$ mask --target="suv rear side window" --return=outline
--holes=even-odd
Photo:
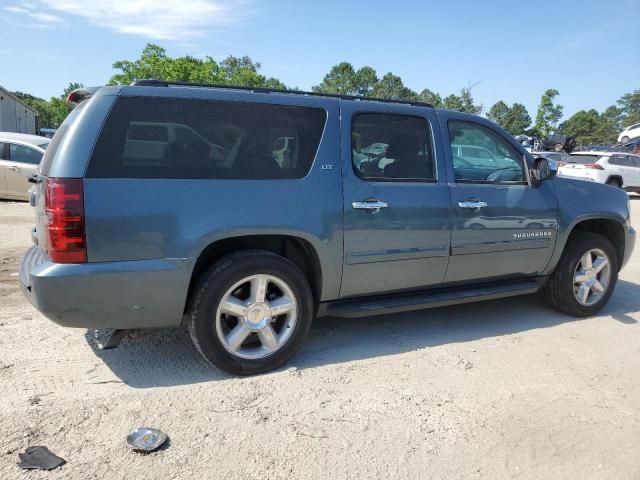
[[[193,178],[224,179],[266,179],[301,178],[307,175],[317,152],[326,120],[326,111],[318,108],[239,102],[149,97],[121,97],[117,101],[98,139],[87,173],[87,177],[114,178]],[[285,157],[273,148],[283,136],[297,140],[290,144],[296,148]],[[141,126],[146,131],[141,139]]]
[[[362,179],[374,181],[431,181],[435,179],[434,163],[430,141],[430,132],[428,124],[424,118],[397,114],[369,113],[362,113],[354,116],[352,124],[352,162],[355,173]]]
[[[490,129],[475,123],[463,121],[449,121],[449,128],[455,180],[461,183],[526,183],[527,179],[525,174],[523,158],[515,148],[495,132]]]

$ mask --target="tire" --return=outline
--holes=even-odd
[[[615,178],[611,178],[606,181],[606,184],[614,187],[621,188],[622,186],[621,181]]]
[[[621,142],[621,143],[625,144],[623,143],[628,143],[630,141],[630,137],[626,136],[624,137],[622,137]]]
[[[595,233],[585,232],[579,234],[570,240],[564,251],[560,260],[542,293],[554,308],[563,313],[578,317],[592,316],[601,310],[607,303],[615,287],[618,275],[619,264],[613,245],[605,238]],[[587,291],[587,302],[578,301],[578,297],[581,293],[582,283],[574,283],[583,270],[583,258],[587,252],[597,252],[590,255],[595,269],[599,268],[598,263],[601,254],[608,262],[608,279],[605,284],[604,276],[607,266],[605,266],[595,277],[599,284],[604,287],[604,291],[599,293],[594,290]],[[582,278],[590,276],[582,274]]]
[[[303,273],[290,261],[273,253],[257,250],[247,250],[228,255],[218,261],[202,274],[195,288],[188,310],[188,327],[193,342],[200,354],[212,365],[230,374],[249,375],[270,371],[284,364],[297,352],[309,330],[313,316],[313,296],[308,282]],[[272,310],[276,308],[289,308],[286,313],[275,315]],[[222,300],[228,300],[223,304],[234,308],[225,313]],[[261,280],[266,287],[259,287]],[[236,314],[227,313],[233,310]],[[236,332],[235,336],[229,334]]]

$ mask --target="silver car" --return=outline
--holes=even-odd
[[[16,200],[28,200],[28,192],[30,185],[28,178],[36,172],[43,155],[51,139],[44,137],[33,135],[14,133],[0,132],[0,198]]]

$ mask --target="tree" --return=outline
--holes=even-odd
[[[592,143],[596,143],[600,141],[600,139],[596,133],[600,126],[600,115],[596,110],[592,109],[587,111],[583,110],[577,112],[571,117],[563,123],[562,130],[563,134],[569,136],[573,136],[578,144]]]
[[[617,102],[620,107],[622,115],[622,126],[623,128],[636,123],[640,123],[640,88],[631,93],[628,93],[622,96]]]
[[[382,77],[372,88],[371,96],[376,98],[393,100],[414,101],[418,99],[417,93],[405,86],[400,77],[389,72]]]
[[[461,98],[455,94],[451,94],[443,99],[443,108],[450,110],[457,111],[462,111],[463,107],[463,103]]]
[[[66,99],[69,93],[76,89],[84,86],[80,83],[69,83],[60,96],[56,97],[52,97],[49,101],[21,92],[12,92],[19,98],[38,112],[39,124],[39,128],[58,128],[73,108],[66,104]]]
[[[471,87],[466,87],[461,90],[461,94],[459,95],[452,94],[446,97],[442,102],[443,108],[451,110],[475,114],[479,114],[483,110],[483,105],[475,105],[471,91]]]
[[[487,118],[488,118],[504,128],[505,126],[505,120],[510,111],[510,108],[504,101],[500,100],[493,105],[489,110],[487,114]]]
[[[363,96],[371,96],[374,87],[378,80],[377,75],[374,69],[368,66],[363,67],[356,71],[350,63],[346,62],[342,62],[331,68],[330,72],[326,74],[322,82],[318,85],[311,88],[314,92],[340,95]]]
[[[613,143],[617,142],[618,133],[622,130],[622,111],[615,106],[610,106],[605,111],[600,114],[599,125],[596,134],[598,143]]]
[[[474,100],[471,92],[472,88],[471,86],[462,88],[460,98],[462,104],[462,108],[460,111],[473,114],[478,114],[482,112],[483,108],[483,104],[477,105],[474,104]]]
[[[109,84],[125,85],[141,79],[156,79],[174,81],[259,87],[277,88],[282,89],[286,88],[284,84],[275,78],[268,78],[258,72],[261,67],[260,63],[252,61],[248,56],[240,57],[229,56],[218,64],[212,57],[199,58],[188,56],[172,58],[166,55],[166,49],[154,44],[147,44],[138,59],[133,61],[125,60],[115,61],[113,68],[121,71],[110,78]]]
[[[531,118],[525,106],[519,103],[514,103],[509,109],[501,125],[503,128],[513,135],[523,134],[531,124]]]
[[[559,94],[558,90],[554,89],[549,89],[544,92],[541,98],[540,104],[537,111],[534,129],[538,136],[545,137],[553,133],[556,129],[559,121],[562,116],[563,106],[554,103],[554,100]]]
[[[418,96],[418,99],[422,102],[431,104],[434,108],[439,108],[443,107],[443,101],[441,95],[428,89],[423,89]]]

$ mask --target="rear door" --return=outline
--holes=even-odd
[[[448,263],[450,240],[450,200],[441,142],[434,141],[434,133],[438,132],[437,118],[433,109],[391,104],[341,101],[344,210],[344,261],[341,297],[390,292],[408,289],[417,289],[439,284],[443,281]]]
[[[8,143],[8,161],[5,167],[6,189],[7,195],[16,198],[26,199],[28,191],[31,185],[27,179],[36,172],[43,155],[41,151],[26,145],[14,143]]]
[[[525,154],[516,147],[516,143],[501,133],[491,122],[480,119],[474,120],[454,112],[439,112],[444,141],[452,148],[446,148],[451,190],[452,227],[451,256],[445,282],[470,282],[532,276],[542,272],[549,262],[554,248],[557,228],[557,199],[552,182],[542,182],[534,187],[530,184]],[[493,158],[463,157],[464,151],[459,145],[481,147],[491,152]],[[460,157],[454,152],[461,152]]]

